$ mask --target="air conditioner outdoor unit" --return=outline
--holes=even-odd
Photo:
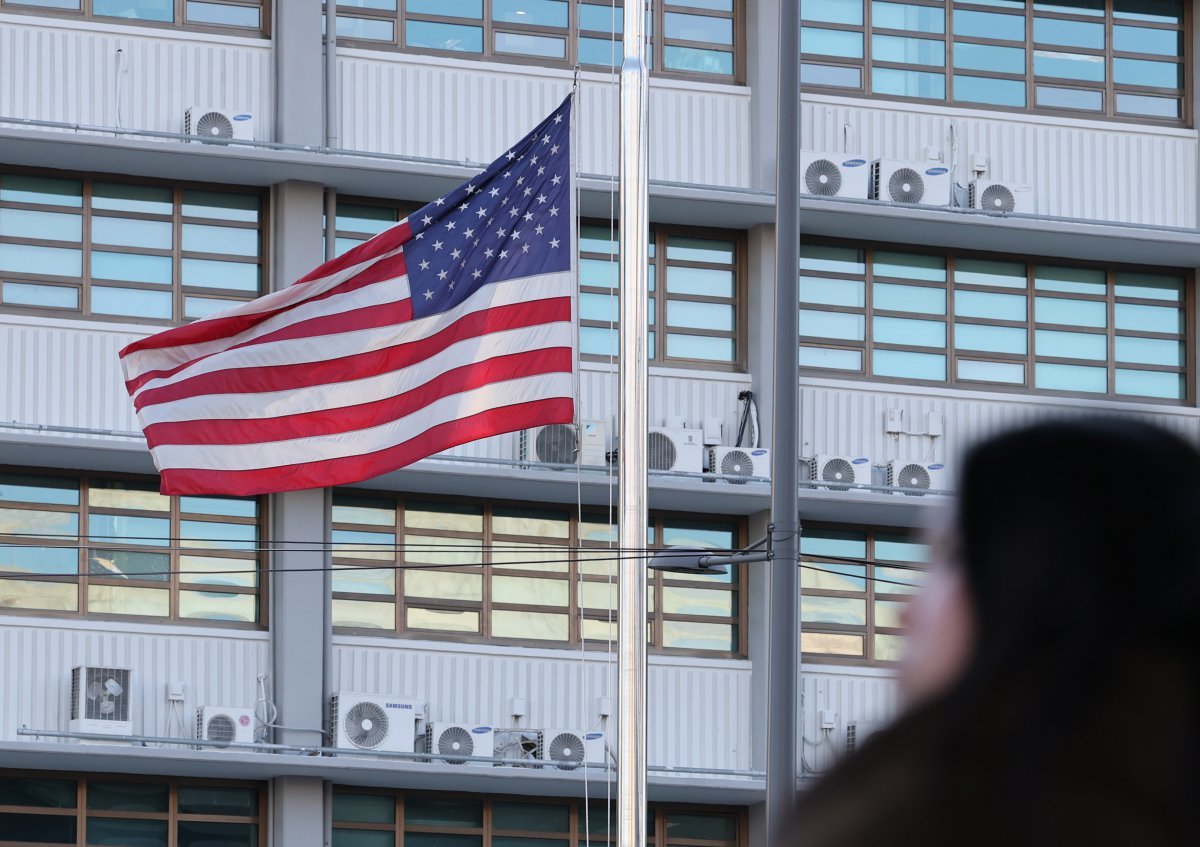
[[[219,109],[193,106],[187,109],[184,116],[184,134],[196,136],[203,141],[220,140],[255,140],[255,120],[253,115]]]
[[[384,752],[414,752],[418,724],[425,717],[425,702],[414,699],[345,692],[340,692],[330,697],[330,731],[335,737],[337,748],[370,750]]]
[[[492,726],[446,722],[433,722],[428,725],[426,745],[426,752],[443,757],[432,761],[456,765],[467,764],[482,767],[493,767],[493,762],[465,761],[469,757],[493,758],[494,754],[495,730]]]
[[[948,168],[936,162],[914,162],[880,159],[872,164],[871,198],[906,205],[949,206],[951,198],[952,176]]]
[[[847,724],[846,735],[846,753],[852,753],[866,741],[868,737],[882,729],[883,724],[878,722],[852,721]]]
[[[543,761],[554,763],[554,767],[561,770],[572,770],[585,764],[604,765],[606,753],[606,737],[604,732],[586,732],[575,730],[547,729],[542,731],[542,741],[539,758]]]
[[[555,464],[574,465],[578,457],[581,465],[604,467],[607,463],[608,441],[608,430],[606,422],[599,420],[583,420],[577,427],[573,424],[553,424],[522,432],[521,459]]]
[[[816,456],[810,463],[811,479],[819,484],[818,487],[833,490],[846,490],[855,485],[871,485],[871,463],[868,458],[843,455],[830,455],[822,454]]]
[[[927,464],[916,462],[893,460],[887,464],[887,485],[901,490],[894,493],[910,496],[923,496],[930,490],[937,492],[944,491],[948,488],[948,474],[943,464]]]
[[[702,429],[687,429],[656,427],[650,427],[647,448],[647,463],[650,470],[700,473],[703,469],[704,450]]]
[[[745,484],[750,477],[770,478],[771,466],[770,451],[764,448],[732,447],[719,446],[708,449],[710,473],[723,475],[723,481],[733,484]]]
[[[227,706],[205,706],[197,709],[196,728],[196,739],[217,743],[218,747],[206,746],[200,749],[225,749],[231,744],[253,743],[255,731],[255,715],[253,709]]]
[[[132,735],[132,673],[131,669],[87,666],[77,666],[72,669],[69,732],[123,736]]]
[[[1031,214],[1035,212],[1035,199],[1031,186],[985,180],[975,180],[970,183],[969,192],[969,208],[999,213],[1027,213]]]
[[[515,767],[538,767],[535,763],[541,760],[542,731],[534,729],[502,729],[496,728],[493,735],[493,753],[496,758],[503,760],[502,764]]]
[[[864,199],[869,196],[870,164],[866,157],[850,154],[826,153],[814,151],[800,151],[801,192],[815,196],[830,197],[846,197]]]

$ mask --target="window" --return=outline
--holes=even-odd
[[[115,616],[144,619],[253,625],[265,620],[260,594],[259,501],[249,498],[160,496],[157,480],[129,478],[85,478],[4,469],[0,479],[0,609],[82,616]]]
[[[263,0],[0,0],[3,10],[59,15],[76,18],[90,18],[100,22],[164,26],[251,36],[269,36],[268,4]]]
[[[1185,38],[1189,32],[1184,0],[1032,0],[803,0],[803,83],[814,88],[857,91],[874,95],[1000,108],[1181,123],[1187,119]]]
[[[220,844],[224,847],[266,847],[265,798],[262,786],[244,783],[133,777],[115,779],[107,777],[68,778],[59,773],[0,771],[0,846],[36,844],[170,844],[185,847]]]
[[[649,252],[649,351],[652,364],[737,370],[743,364],[741,312],[738,304],[744,300],[744,240],[739,233],[658,226],[651,232]],[[580,353],[599,362],[618,355],[618,305],[617,232],[606,223],[580,226],[578,268],[579,280]],[[419,207],[381,203],[364,198],[338,199],[335,252],[338,256],[391,226]]]
[[[335,627],[367,633],[388,631],[415,637],[497,640],[552,647],[588,642],[600,645],[616,639],[616,555],[607,549],[616,542],[616,529],[603,517],[585,513],[582,524],[572,510],[506,504],[440,500],[396,499],[337,491],[333,504],[334,577],[333,614]],[[743,569],[718,577],[649,572],[648,635],[650,646],[663,650],[744,655],[742,627]],[[741,529],[736,519],[694,521],[661,514],[651,516],[651,547],[682,545],[729,549],[739,548]]]
[[[955,385],[968,388],[1025,389],[1057,393],[1181,402],[1189,400],[1187,319],[1190,275],[1183,271],[1046,263],[976,255],[919,254],[886,248],[810,242],[801,247],[800,363],[807,371]]]
[[[801,573],[801,644],[804,658],[856,663],[895,662],[902,657],[903,643],[899,611],[924,577],[922,566],[927,560],[927,550],[903,530],[872,530],[805,526],[800,543]]]
[[[742,361],[739,303],[742,299],[742,240],[735,234],[657,226],[651,231],[649,253],[649,358],[652,363],[736,369]],[[605,360],[618,355],[618,244],[616,231],[607,225],[583,225],[579,232],[580,326],[580,353]]]
[[[263,289],[262,200],[261,193],[31,173],[0,172],[0,307],[9,311],[154,323],[178,323],[207,316],[239,301],[255,299]]]
[[[585,805],[579,801],[405,793],[341,786],[334,786],[332,847],[391,847],[398,844],[408,847],[564,847],[585,842],[606,843],[616,841],[616,810],[595,802]],[[744,843],[744,813],[738,810],[654,804],[647,811],[647,842],[653,845],[707,847],[738,847]]]
[[[577,63],[595,70],[611,71],[620,66],[622,52],[623,2],[608,0],[353,0],[337,3],[337,35],[355,46],[395,48],[413,52],[572,67]],[[671,0],[656,4],[647,24],[649,64],[657,73],[720,82],[734,82],[742,79],[739,44],[743,11],[740,0]]]

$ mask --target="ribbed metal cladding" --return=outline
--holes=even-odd
[[[1113,414],[1134,415],[1195,441],[1200,440],[1200,419],[1194,410],[1180,409],[1178,413],[1155,410],[1108,410],[1097,404],[1080,405],[1057,402],[1051,397],[1040,397],[1036,403],[987,395],[976,398],[951,398],[931,388],[928,394],[889,391],[881,388],[834,388],[801,386],[801,455],[844,454],[867,457],[877,464],[893,459],[949,464],[952,473],[954,460],[975,441],[1012,427],[1055,416]],[[937,437],[915,434],[890,434],[885,431],[887,409],[902,409],[905,432],[926,432],[929,413],[943,416],[944,434]]]
[[[511,725],[510,698],[526,698],[529,710],[520,725],[535,728],[553,727],[589,729],[598,726],[597,697],[616,698],[615,655],[610,666],[604,654],[589,651],[585,661],[578,651],[562,651],[562,658],[464,650],[439,650],[431,644],[374,647],[334,643],[334,689],[427,699],[430,720],[472,722],[498,726]],[[746,662],[710,662],[651,657],[649,669],[648,759],[651,766],[701,767],[725,769],[750,768],[750,664]]]
[[[118,92],[120,97],[120,126],[131,129],[181,133],[184,111],[191,106],[218,108],[255,115],[258,138],[265,141],[273,123],[272,56],[269,41],[151,31],[144,36],[108,30],[104,25],[89,21],[78,26],[15,22],[9,17],[0,28],[0,116],[118,126]],[[118,74],[118,49],[123,50],[125,73]]]
[[[189,734],[197,707],[205,705],[253,706],[256,698],[256,675],[268,671],[268,643],[266,633],[221,635],[208,632],[192,635],[150,630],[137,633],[114,632],[110,627],[89,629],[9,616],[0,622],[0,698],[0,740],[17,740],[16,730],[23,725],[39,729],[66,730],[69,715],[72,668],[79,665],[129,668],[132,672],[134,734],[165,735],[168,729],[167,683],[180,681],[185,686],[181,730],[172,723],[171,734]]]
[[[441,66],[403,56],[346,49],[339,60],[342,104],[340,134],[342,146],[348,149],[482,163],[491,161],[560,102],[571,86],[570,74],[506,66],[486,65],[479,68]],[[750,184],[750,92],[748,88],[651,83],[650,110],[653,122],[672,130],[654,135],[650,148],[650,179],[742,188]],[[580,134],[579,169],[585,174],[613,174],[616,167],[616,91],[607,84],[583,81],[578,101]],[[438,120],[417,120],[412,116],[438,114]]]
[[[123,383],[117,355],[120,349],[139,336],[129,333],[105,329],[101,323],[85,330],[74,326],[37,326],[38,320],[6,316],[0,323],[0,359],[5,363],[0,378],[0,420],[134,432],[138,429],[130,400]]]
[[[843,151],[875,158],[924,160],[925,147],[937,147],[950,162],[951,124],[957,124],[958,142],[957,181],[965,186],[971,178],[970,156],[985,155],[991,164],[986,179],[1028,184],[1034,189],[1037,214],[1162,226],[1195,227],[1197,219],[1197,136],[1196,131],[1120,123],[1060,125],[1056,120],[1037,116],[982,114],[974,110],[932,110],[890,107],[888,101],[872,100],[856,104],[837,97],[807,100],[802,113],[802,148],[829,151]]]
[[[845,747],[846,728],[852,722],[859,721],[885,725],[895,719],[901,710],[898,685],[889,672],[885,675],[878,671],[849,669],[841,671],[831,665],[826,673],[822,666],[810,665],[810,670],[801,675],[803,722],[806,733],[803,745],[805,772],[809,774],[826,770]],[[821,712],[832,712],[837,726],[827,734],[822,731]]]

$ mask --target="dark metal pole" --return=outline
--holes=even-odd
[[[799,0],[780,0],[776,217],[776,268],[774,314],[772,486],[771,516],[774,528],[769,608],[767,790],[767,843],[773,847],[787,843],[787,825],[795,802],[798,778],[796,681],[799,670],[798,639],[798,417],[798,352],[799,150],[800,104],[799,77],[800,25]]]

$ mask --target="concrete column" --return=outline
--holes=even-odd
[[[775,242],[773,225],[759,225],[750,230],[748,236],[748,265],[749,277],[747,310],[748,326],[755,328],[748,336],[748,365],[757,404],[762,446],[772,447],[772,419],[773,401],[771,388],[773,377],[774,360],[773,321],[775,273]]]
[[[780,0],[757,0],[747,5],[747,82],[753,93],[751,104],[751,183],[754,188],[774,191],[776,184],[776,150],[779,79],[778,44],[779,10]]]
[[[326,488],[277,494],[272,497],[271,540],[287,542],[284,549],[272,555],[273,576],[270,585],[272,679],[271,692],[278,711],[274,740],[280,743],[314,745],[322,743],[330,672],[331,640],[329,577],[330,553],[330,492]],[[314,183],[288,182],[274,186],[272,208],[274,269],[271,288],[283,288],[323,262],[323,186]],[[325,786],[319,778],[275,779],[271,804],[272,844],[276,847],[325,847],[329,828]]]
[[[272,4],[275,71],[275,142],[319,146],[324,143],[324,76],[322,10],[322,0],[289,0]]]

